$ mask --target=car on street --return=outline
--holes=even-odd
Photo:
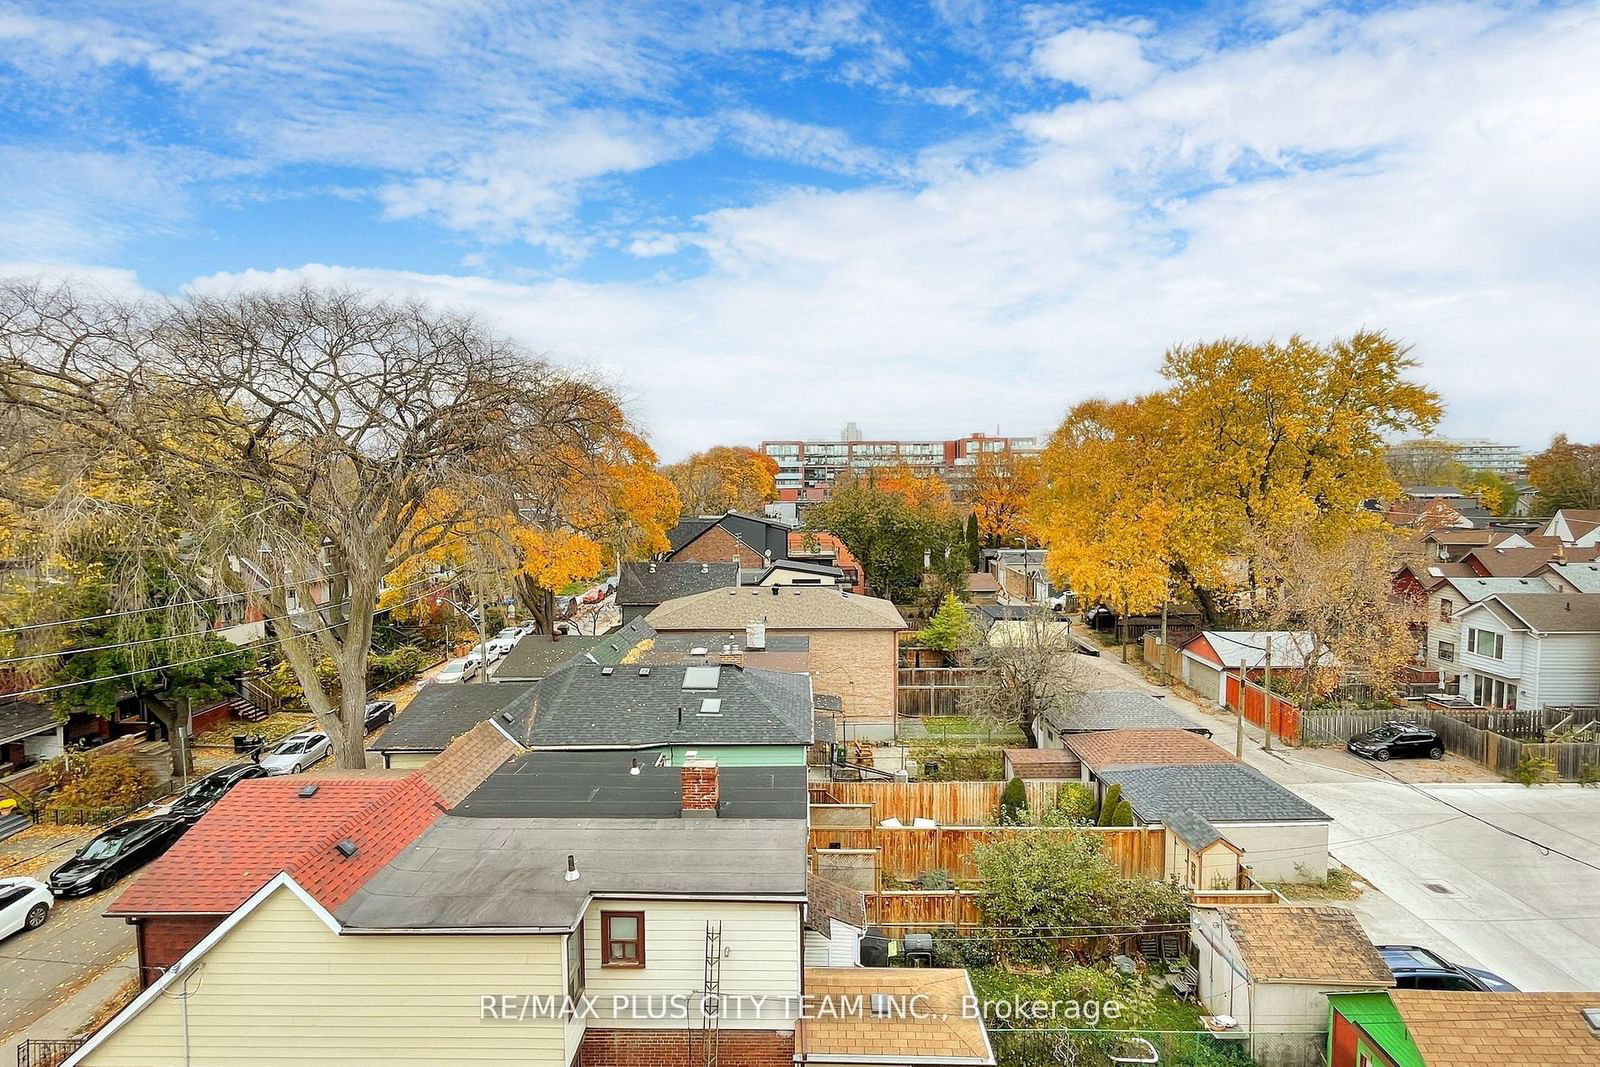
[[[15,878],[0,881],[0,940],[20,931],[36,929],[46,921],[53,906],[54,898],[49,887],[43,882],[30,878]]]
[[[1442,759],[1445,753],[1444,743],[1436,731],[1413,722],[1391,721],[1357,735],[1348,741],[1347,750],[1356,755],[1381,762],[1396,758],[1421,758]]]
[[[364,725],[365,731],[369,733],[378,728],[392,721],[397,709],[395,702],[386,700],[368,702],[365,708]]]
[[[1486,992],[1519,992],[1517,988],[1493,972],[1452,964],[1428,949],[1409,945],[1379,945],[1376,949],[1395,977],[1397,988],[1404,989]]]
[[[50,890],[56,898],[83,895],[106,889],[122,877],[166,852],[189,829],[187,821],[169,815],[128,821],[103,831],[88,842],[71,858],[52,872],[47,879]]]
[[[468,672],[467,661],[464,657],[446,663],[435,677],[435,681],[442,684],[455,684],[463,681]]]
[[[174,802],[167,813],[191,823],[196,821],[208,811],[229,791],[241,781],[268,776],[268,771],[255,763],[242,763],[228,766],[210,773],[194,782],[183,795]]]
[[[330,754],[331,744],[327,736],[319,732],[308,732],[293,735],[285,739],[261,758],[260,765],[270,775],[301,773]]]
[[[521,638],[515,637],[496,636],[487,642],[486,649],[491,659],[501,658],[510,652]]]

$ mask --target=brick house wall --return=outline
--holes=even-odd
[[[680,1028],[674,1029],[588,1029],[584,1034],[577,1061],[578,1067],[699,1067],[703,1060],[700,1030]],[[792,1067],[795,1040],[793,1031],[724,1028],[718,1032],[716,1049],[720,1063],[748,1067]]]
[[[154,916],[138,919],[135,923],[139,965],[140,987],[145,988],[157,980],[162,972],[175,964],[192,948],[223,921],[226,916]]]
[[[712,563],[725,563],[737,558],[742,567],[752,568],[764,566],[766,562],[762,554],[756,551],[720,526],[713,526],[670,556],[671,560]]]
[[[898,681],[898,653],[895,630],[820,630],[810,632],[810,665],[815,691],[839,695],[843,706],[840,724],[893,724],[895,717]]]

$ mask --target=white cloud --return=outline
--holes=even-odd
[[[1097,27],[1076,27],[1059,32],[1040,43],[1034,53],[1034,61],[1039,70],[1051,77],[1077,85],[1097,99],[1124,95],[1147,85],[1155,77],[1158,68],[1144,57],[1142,40],[1131,32]]]
[[[776,159],[844,174],[892,174],[898,169],[877,150],[855,144],[846,133],[838,129],[794,121],[747,110],[725,113],[723,121],[733,142],[753,156]]]
[[[1599,209],[1591,185],[1600,164],[1600,21],[1591,8],[1524,13],[1477,5],[1442,4],[1359,18],[1335,12],[1306,17],[1276,36],[1193,60],[1118,99],[1082,101],[1025,118],[1033,150],[1014,167],[928,167],[922,186],[873,186],[842,193],[805,189],[710,213],[686,233],[638,232],[632,252],[649,256],[695,243],[710,261],[704,275],[610,284],[524,283],[314,266],[300,272],[315,278],[413,292],[482,309],[535,349],[601,366],[634,390],[638,407],[668,458],[714,441],[832,432],[852,418],[871,434],[941,435],[999,427],[1021,433],[1047,430],[1076,399],[1154,387],[1161,351],[1174,342],[1224,335],[1329,337],[1374,325],[1413,343],[1422,378],[1442,391],[1452,410],[1446,428],[1537,445],[1555,430],[1594,436],[1593,405],[1577,382],[1599,363]],[[782,402],[772,400],[773,373],[783,375]]]

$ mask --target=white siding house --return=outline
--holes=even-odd
[[[1459,621],[1460,613],[1466,608],[1496,593],[1548,593],[1554,587],[1543,578],[1480,578],[1456,577],[1442,579],[1428,589],[1426,605],[1427,638],[1426,643],[1426,666],[1441,673],[1441,681],[1447,685],[1461,677],[1466,635]],[[1459,691],[1471,696],[1470,685]]]
[[[1600,703],[1600,594],[1550,593],[1496,594],[1466,608],[1457,615],[1461,634],[1461,693],[1486,706],[1532,710],[1545,707]]]

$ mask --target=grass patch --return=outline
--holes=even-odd
[[[231,747],[234,734],[249,734],[262,736],[268,744],[316,724],[316,717],[308,713],[279,712],[258,723],[230,721],[212,729],[196,735],[193,740],[194,746],[221,747]]]
[[[1348,869],[1342,866],[1330,867],[1325,879],[1320,882],[1269,882],[1264,884],[1291,900],[1353,900],[1359,897],[1367,886]]]

